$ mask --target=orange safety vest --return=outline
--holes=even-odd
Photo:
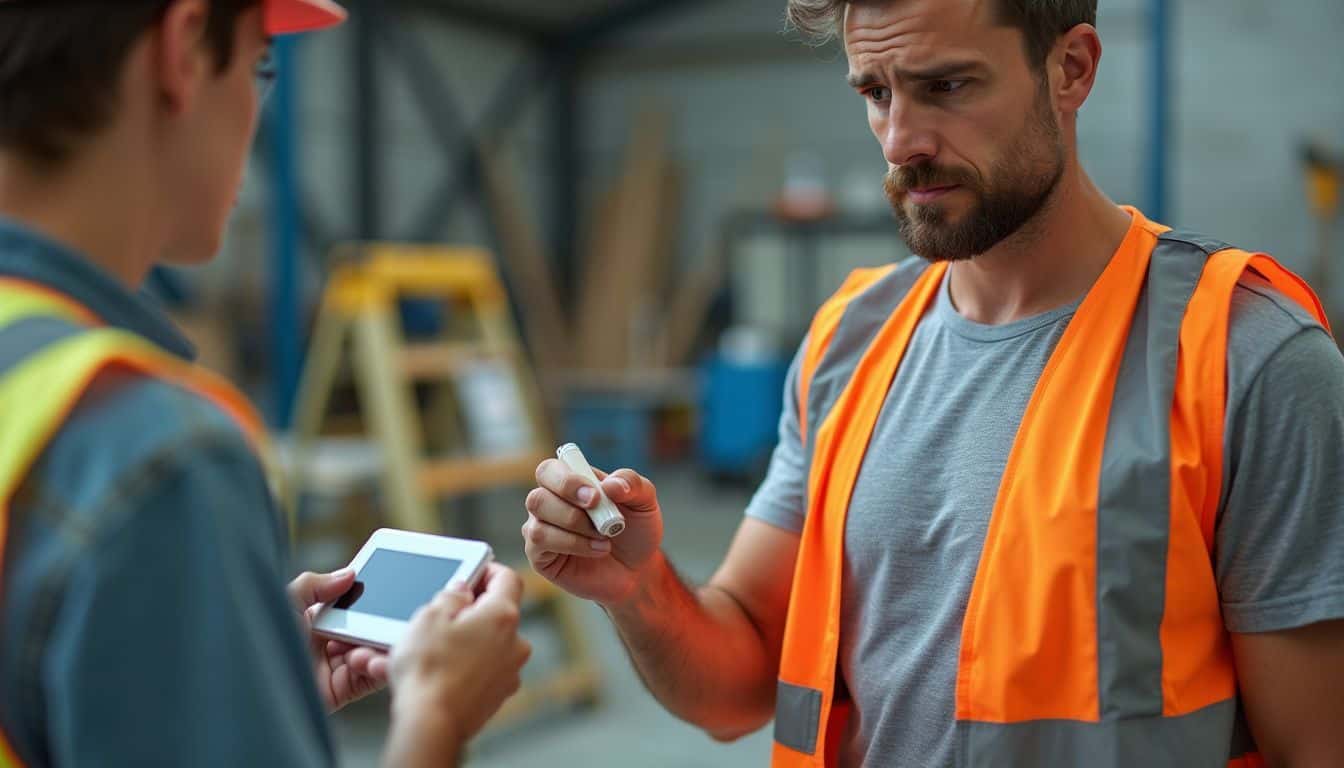
[[[955,698],[956,760],[959,768],[1065,766],[1263,766],[1238,707],[1237,675],[1221,613],[1211,554],[1222,484],[1228,324],[1233,289],[1245,271],[1253,270],[1329,327],[1320,303],[1307,284],[1265,255],[1246,253],[1203,238],[1176,234],[1129,208],[1134,221],[1122,244],[1075,314],[1039,378],[1007,461],[963,622]],[[799,373],[800,425],[811,456],[807,514],[795,570],[778,682],[773,767],[834,766],[850,703],[836,700],[844,530],[851,494],[882,406],[913,332],[936,296],[948,265],[926,266],[855,354],[852,338],[843,342],[856,361],[846,380],[829,369],[827,355],[846,331],[843,319],[866,295],[890,285],[897,267],[858,271],[815,316]],[[814,390],[823,385],[835,395],[819,405]]]
[[[183,387],[218,405],[234,419],[260,454],[264,445],[264,430],[249,403],[230,384],[204,369],[174,357],[132,333],[103,326],[94,313],[67,296],[39,284],[0,277],[0,331],[27,320],[53,318],[85,329],[39,348],[7,370],[0,371],[0,553],[4,553],[11,501],[31,468],[100,371],[118,365]],[[0,768],[17,768],[23,764],[4,734],[0,732]]]

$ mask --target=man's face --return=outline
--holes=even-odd
[[[255,74],[259,63],[269,54],[269,41],[263,30],[260,6],[241,14],[236,24],[233,55],[223,72],[215,70],[212,57],[210,74],[202,79],[189,111],[182,115],[169,146],[173,183],[166,187],[182,197],[172,203],[184,212],[170,239],[168,259],[177,263],[198,263],[212,258],[219,249],[230,214],[235,207],[257,121],[259,98]]]
[[[996,0],[903,0],[883,3],[861,3],[849,6],[844,31],[851,85],[866,99],[870,127],[882,146],[889,168],[885,188],[910,250],[932,261],[968,259],[983,253],[1030,221],[1046,204],[1063,173],[1066,152],[1046,81],[1027,64],[1020,30],[995,23]]]

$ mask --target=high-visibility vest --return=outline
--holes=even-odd
[[[1229,636],[1222,621],[1211,554],[1223,472],[1227,339],[1232,291],[1247,269],[1259,274],[1329,328],[1320,303],[1304,282],[1263,254],[1249,254],[1200,237],[1174,233],[1130,209],[1134,222],[1117,252],[1079,307],[1045,366],[1025,411],[1003,474],[963,622],[955,695],[955,751],[958,768],[1069,766],[1100,768],[1140,765],[1182,768],[1262,765],[1241,713]],[[836,699],[844,531],[851,495],[878,417],[912,334],[938,293],[947,264],[857,271],[815,317],[799,371],[800,424],[810,463],[807,513],[795,569],[779,675],[772,765],[776,768],[835,766],[850,704]]]
[[[166,353],[144,339],[129,332],[104,326],[93,313],[69,297],[39,284],[0,277],[0,334],[22,323],[52,321],[79,329],[30,350],[21,350],[17,360],[0,362],[0,552],[4,552],[11,501],[31,468],[100,371],[117,366],[178,385],[214,403],[231,416],[261,455],[265,431],[250,405],[231,385],[208,371]],[[16,768],[22,764],[5,735],[0,732],[0,768]]]

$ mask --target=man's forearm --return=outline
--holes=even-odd
[[[605,606],[647,687],[670,712],[705,729],[716,738],[737,738],[764,725],[772,716],[777,662],[749,615],[728,592],[709,585],[693,592],[681,580],[661,553],[634,597],[618,605]]]
[[[403,715],[394,712],[391,729],[383,758],[383,768],[456,768],[460,763],[462,744],[456,728],[448,719],[441,717],[431,717],[423,713],[410,713]]]

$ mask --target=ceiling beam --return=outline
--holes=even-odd
[[[497,8],[451,0],[396,0],[398,9],[414,10],[431,13],[447,20],[472,26],[496,34],[538,44],[551,40],[558,32],[557,26],[539,22],[525,14],[501,10]]]
[[[705,4],[706,0],[624,0],[607,9],[588,15],[571,24],[563,34],[563,42],[575,47],[582,47],[602,42],[632,26],[661,14],[684,11],[694,6]]]

